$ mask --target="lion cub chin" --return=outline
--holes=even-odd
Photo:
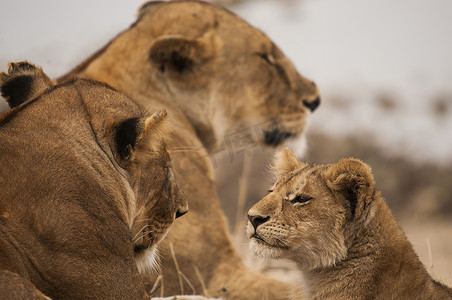
[[[274,172],[278,179],[270,190],[268,195],[253,206],[248,213],[249,222],[247,231],[251,242],[251,248],[258,256],[273,258],[287,258],[297,263],[305,278],[304,295],[310,299],[452,299],[452,289],[432,279],[421,262],[378,191],[375,190],[375,183],[369,167],[358,159],[342,159],[334,164],[309,164],[298,161],[289,148],[285,148],[275,156],[273,167]]]

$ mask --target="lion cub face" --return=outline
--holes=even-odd
[[[373,182],[369,168],[359,161],[352,159],[343,159],[336,164],[326,165],[316,165],[299,162],[288,148],[284,148],[276,157],[274,163],[274,171],[278,177],[277,181],[269,191],[269,194],[253,206],[248,213],[249,222],[247,230],[248,236],[251,240],[251,249],[259,256],[271,258],[287,258],[297,262],[301,270],[307,270],[331,266],[345,258],[349,244],[348,238],[366,219],[373,188]]]

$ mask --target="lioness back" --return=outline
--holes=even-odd
[[[38,68],[26,62],[10,63],[8,71],[0,74],[0,91],[12,109],[0,114],[0,187],[0,286],[8,289],[0,292],[0,297],[19,296],[26,290],[36,296],[40,292],[52,298],[148,298],[137,267],[143,255],[156,257],[155,247],[166,234],[174,219],[187,211],[187,204],[173,175],[165,141],[168,135],[165,111],[148,115],[129,99],[105,84],[84,79],[76,79],[58,85]]]
[[[248,213],[249,222],[247,231],[251,241],[251,248],[259,256],[275,258],[287,258],[295,261],[305,278],[304,294],[309,299],[452,299],[452,289],[432,279],[414,251],[412,246],[396,222],[384,200],[375,189],[375,183],[369,167],[361,161],[354,159],[341,159],[338,163],[322,165],[299,162],[289,149],[285,148],[275,157],[274,170],[278,178],[267,196],[253,206]]]

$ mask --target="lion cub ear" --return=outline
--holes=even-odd
[[[117,126],[115,139],[116,147],[119,155],[122,160],[134,160],[142,154],[146,155],[153,151],[159,151],[164,143],[164,140],[169,137],[169,127],[166,123],[167,112],[163,110],[153,114],[149,117],[141,118],[131,118],[122,122]]]
[[[2,72],[0,75],[0,88],[1,94],[8,103],[11,108],[15,107],[42,94],[45,90],[54,86],[56,82],[50,79],[42,70],[43,69],[25,61],[23,62],[12,62],[8,64],[8,73]]]
[[[306,164],[298,160],[295,155],[289,147],[285,146],[284,148],[275,154],[271,167],[271,169],[276,176],[279,177],[288,173],[296,170],[301,168],[306,165]]]
[[[212,73],[205,69],[212,65],[207,62],[213,58],[219,47],[216,39],[213,34],[208,33],[199,38],[188,38],[175,34],[170,34],[162,36],[154,40],[152,44],[149,57],[152,64],[162,73],[168,74],[169,77],[180,84],[189,85],[190,83],[189,79],[194,79],[198,82],[206,79],[211,75],[205,75]],[[201,69],[203,72],[196,72]],[[185,75],[190,75],[190,77],[184,76]]]
[[[373,199],[375,182],[369,166],[357,159],[349,158],[342,158],[338,163],[330,165],[324,174],[324,177],[328,186],[335,192],[342,196],[349,204],[351,219],[356,219],[362,216]]]

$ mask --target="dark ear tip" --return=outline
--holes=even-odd
[[[21,104],[26,101],[27,97],[31,90],[32,86],[33,77],[30,75],[25,75],[14,77],[2,73],[0,85],[0,90],[1,94],[9,104],[10,108],[13,108]]]
[[[8,103],[11,108],[15,107],[38,95],[39,93],[56,84],[53,81],[49,79],[42,69],[26,61],[21,61],[19,62],[10,62],[8,65],[8,71],[0,74],[0,91],[2,95]]]
[[[42,72],[41,68],[37,67],[33,64],[30,63],[26,61],[21,61],[17,62],[12,62],[8,63],[8,71],[9,75],[14,76],[16,76],[22,74],[28,74],[32,73],[37,70],[41,70]]]

